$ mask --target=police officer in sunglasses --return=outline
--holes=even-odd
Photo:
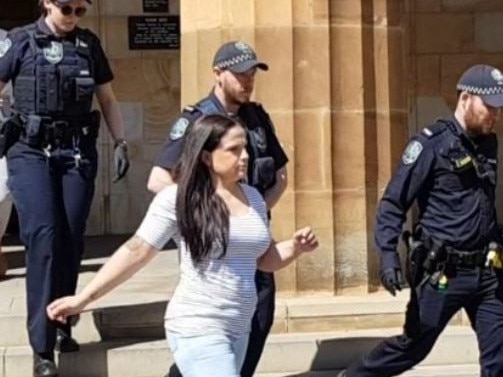
[[[97,169],[96,141],[100,122],[100,113],[91,109],[95,93],[114,145],[115,180],[123,178],[129,166],[123,123],[119,107],[111,86],[113,75],[97,35],[76,26],[92,0],[39,0],[42,17],[36,22],[11,31],[6,38],[0,40],[0,91],[11,80],[13,84],[14,102],[12,116],[3,124],[2,131],[4,141],[0,153],[7,157],[10,189],[19,214],[20,236],[27,249],[27,292],[29,341],[34,352],[34,377],[53,377],[59,375],[54,360],[54,349],[64,352],[78,351],[79,345],[71,338],[70,324],[60,325],[49,321],[44,310],[52,300],[75,292],[83,247],[83,238],[94,192]]]

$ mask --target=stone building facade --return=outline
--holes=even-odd
[[[318,233],[322,247],[313,255],[303,257],[277,276],[282,292],[341,294],[372,291],[378,287],[378,263],[373,246],[373,224],[376,205],[410,136],[437,117],[450,114],[455,102],[455,83],[460,74],[470,65],[481,62],[503,67],[503,1],[497,0],[169,0],[169,14],[179,15],[181,20],[181,50],[129,50],[127,16],[143,14],[143,0],[94,0],[91,11],[81,22],[100,36],[116,76],[114,88],[123,110],[133,164],[126,181],[111,184],[110,141],[104,133],[100,138],[101,165],[96,196],[89,225],[89,234],[131,233],[140,221],[151,197],[145,187],[151,164],[182,104],[190,104],[207,93],[212,84],[211,63],[214,51],[226,40],[241,39],[253,45],[261,58],[270,65],[270,71],[257,74],[255,99],[269,109],[280,138],[290,158],[289,169],[290,182],[287,192],[273,212],[273,232],[278,239],[289,236],[295,228],[311,224]],[[15,23],[13,18],[0,11],[0,26]],[[498,198],[503,197],[503,189],[498,186]]]

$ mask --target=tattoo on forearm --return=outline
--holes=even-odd
[[[136,250],[140,248],[144,242],[141,238],[135,235],[136,236],[131,237],[125,244],[125,247],[129,249],[130,250]]]

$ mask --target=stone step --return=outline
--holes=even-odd
[[[126,338],[164,338],[163,319],[167,300],[172,294],[179,277],[178,260],[176,252],[166,251],[159,254],[158,258],[140,273],[118,288],[111,294],[100,300],[87,311],[82,314],[80,322],[74,329],[74,336],[81,342],[96,342],[102,340],[108,340]],[[0,346],[20,346],[28,344],[26,324],[25,267],[14,268],[8,270],[8,279],[0,282]],[[95,252],[91,249],[87,253],[87,257],[83,262],[79,279],[79,289],[90,281],[105,260],[101,251]],[[17,249],[7,247],[7,255],[19,253]]]
[[[460,364],[458,365],[451,365],[419,366],[402,374],[402,377],[480,377],[480,367],[476,364]],[[335,377],[340,370],[332,370],[328,371],[312,371],[293,373],[259,373],[255,374],[255,377]]]
[[[149,267],[124,285],[96,303],[90,310],[82,314],[80,322],[74,329],[74,335],[81,343],[136,338],[162,339],[164,335],[163,317],[166,305],[178,278],[177,272],[165,277],[157,271],[161,265],[177,263],[174,253],[159,254],[159,265]],[[384,291],[362,296],[340,296],[278,297],[272,333],[291,333],[321,331],[337,331],[393,327],[402,326],[404,319],[404,313],[408,297],[408,290],[404,290],[396,297],[392,297]],[[5,334],[2,338],[2,346],[19,346],[28,344],[26,329],[26,322],[24,288],[4,286],[7,284],[15,284],[24,286],[24,282],[11,280],[0,283],[0,296],[5,297],[3,291],[18,289],[18,296],[0,303],[0,334]],[[451,325],[464,325],[468,323],[463,312],[459,312],[451,321]],[[79,286],[83,285],[93,277],[94,271],[81,272]],[[83,269],[88,270],[92,266],[101,264],[104,259],[92,259],[84,262]],[[161,283],[166,279],[166,284]]]
[[[381,294],[374,294],[358,297],[311,297],[286,299],[282,298],[278,299],[273,329],[272,333],[297,333],[317,331],[336,331],[395,327],[403,325],[405,307],[407,300],[406,291],[400,297],[396,298]],[[96,307],[83,313],[78,324],[74,329],[74,336],[81,342],[90,342],[137,338],[160,339],[164,337],[163,317],[167,303],[165,294],[148,292],[133,297],[130,293],[119,290],[106,299],[98,302]],[[0,333],[4,334],[1,345],[6,346],[26,345],[28,341],[26,331],[26,316],[23,311],[19,314],[0,314]],[[460,312],[451,321],[451,325],[463,325],[468,324],[465,313]]]
[[[304,371],[336,371],[342,369],[376,344],[384,337],[398,333],[401,329],[383,329],[293,334],[276,334],[269,337],[265,350],[257,371],[262,377],[271,376],[295,376]],[[128,341],[99,342],[82,345],[82,352],[60,355],[59,360],[62,377],[159,377],[164,375],[172,361],[166,342],[162,340],[140,342],[135,339]],[[421,364],[418,371],[430,370],[438,376],[467,377],[478,376],[473,373],[478,362],[478,350],[475,337],[470,328],[453,326],[446,330],[430,354]],[[31,352],[29,347],[7,347],[0,351],[1,358],[0,377],[25,377],[31,374]],[[419,377],[424,375],[412,370],[407,376]],[[456,370],[455,365],[463,366]],[[430,377],[435,374],[423,374]],[[471,367],[465,369],[465,364]]]
[[[176,251],[167,250],[158,254],[156,259],[126,283],[94,304],[89,311],[83,314],[81,322],[75,329],[74,335],[81,342],[92,342],[134,338],[143,339],[147,338],[160,339],[164,337],[163,317],[167,301],[171,296],[179,277],[178,258]],[[358,296],[329,296],[324,294],[289,297],[285,294],[279,295],[277,301],[273,333],[289,333],[381,328],[402,326],[404,319],[404,312],[410,291],[405,289],[394,298],[384,291]],[[24,248],[14,244],[3,248],[12,266],[8,273],[9,280],[0,281],[0,333],[2,337],[0,346],[27,345],[26,322]],[[124,240],[124,235],[114,237],[90,237],[86,239],[86,251],[79,279],[79,289],[91,279],[110,253]],[[463,325],[467,323],[465,315],[460,312],[452,319],[451,324]]]

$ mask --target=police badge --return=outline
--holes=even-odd
[[[50,62],[52,64],[58,64],[63,58],[63,45],[59,42],[55,41],[51,41],[51,45],[50,46],[43,49],[44,56],[46,60]]]
[[[495,68],[495,69],[492,70],[491,73],[492,78],[496,81],[498,85],[503,85],[503,75],[500,70],[499,70]]]
[[[243,52],[244,53],[250,53],[251,51],[251,47],[245,43],[240,41],[237,41],[234,46],[239,50]]]

